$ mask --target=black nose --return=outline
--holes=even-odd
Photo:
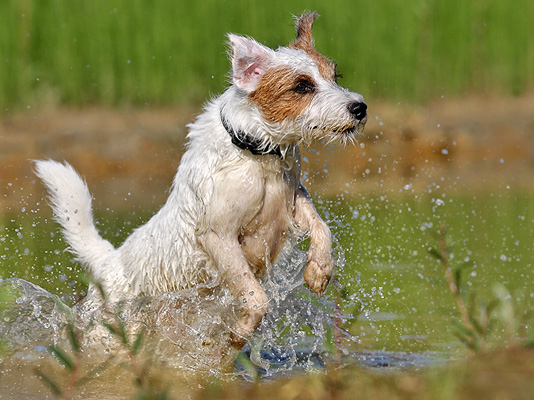
[[[365,103],[361,102],[353,102],[348,105],[348,109],[351,114],[356,118],[361,121],[362,120],[366,117],[367,113],[366,114],[367,106]]]

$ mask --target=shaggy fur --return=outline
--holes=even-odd
[[[70,165],[51,161],[36,161],[36,172],[48,188],[55,217],[61,225],[70,249],[87,269],[93,280],[99,282],[111,301],[178,290],[209,282],[226,285],[243,306],[241,318],[233,328],[233,345],[241,347],[259,324],[268,307],[268,299],[258,280],[276,259],[288,238],[303,234],[310,235],[310,245],[304,278],[310,289],[319,296],[323,294],[332,272],[332,241],[329,229],[316,212],[305,189],[300,183],[300,153],[298,145],[318,140],[347,142],[352,140],[367,120],[362,96],[338,86],[335,65],[315,50],[310,32],[317,13],[305,14],[297,20],[297,38],[293,44],[273,51],[250,38],[230,34],[232,70],[232,85],[219,97],[208,104],[205,110],[189,128],[188,146],[177,172],[168,201],[152,219],[134,231],[121,247],[116,249],[99,235],[93,223],[90,194],[85,183]],[[232,143],[231,134],[244,136],[266,154],[255,154]],[[97,296],[93,287],[88,296]]]

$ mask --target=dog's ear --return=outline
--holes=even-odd
[[[314,41],[312,35],[312,31],[314,20],[320,15],[316,12],[309,13],[304,13],[298,18],[297,18],[295,27],[297,34],[293,47],[299,48],[308,51],[314,48]]]
[[[231,47],[232,72],[233,82],[238,88],[250,93],[258,86],[259,82],[271,63],[271,59],[274,55],[274,51],[260,44],[253,39],[232,34],[228,35]]]

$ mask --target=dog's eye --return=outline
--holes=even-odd
[[[299,81],[296,85],[293,90],[297,93],[302,94],[306,94],[314,91],[314,87],[312,83],[308,81]]]

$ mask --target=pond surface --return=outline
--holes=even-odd
[[[529,311],[534,308],[534,254],[532,250],[534,231],[534,195],[526,192],[503,191],[472,194],[450,194],[433,187],[420,195],[407,188],[404,192],[392,194],[364,195],[352,198],[315,199],[320,214],[329,222],[335,236],[336,276],[323,299],[318,300],[303,288],[301,274],[305,261],[302,251],[294,251],[273,272],[265,284],[273,300],[271,313],[265,318],[258,333],[235,363],[234,373],[250,374],[250,366],[269,377],[306,369],[316,369],[336,360],[372,368],[421,368],[462,356],[467,351],[455,335],[452,322],[460,318],[445,278],[443,266],[430,252],[438,247],[438,232],[442,226],[447,226],[448,253],[451,269],[462,269],[461,289],[468,303],[473,298],[488,302],[497,296],[508,297],[520,333],[530,329]],[[49,360],[47,346],[51,342],[68,347],[65,337],[66,315],[60,304],[72,306],[85,295],[86,285],[82,270],[71,258],[55,224],[47,217],[48,210],[25,210],[19,215],[0,215],[0,278],[15,279],[2,283],[0,295],[0,332],[4,347],[0,368],[11,381],[12,393],[48,393],[41,382],[29,383],[33,368],[55,368],[56,360]],[[118,245],[137,226],[149,218],[150,212],[126,214],[97,214],[100,230],[107,239]],[[205,320],[215,321],[220,315],[234,316],[234,306],[230,300],[203,303],[180,298],[179,303],[197,317],[205,304]],[[198,381],[191,378],[177,379],[184,370],[175,368],[168,349],[158,348],[161,378],[181,387],[194,387]],[[107,369],[91,387],[96,398],[103,393],[95,389],[124,376],[129,385],[133,378],[117,365]],[[143,303],[130,304],[125,319],[135,317],[158,304],[177,303],[177,299],[163,296]],[[488,346],[508,340],[505,323],[498,317],[488,339]],[[216,333],[208,328],[189,332],[189,344],[209,336],[222,337],[228,324],[221,323],[221,330]],[[166,329],[177,321],[174,315],[169,325],[159,325],[154,318],[147,328],[160,340]],[[14,295],[6,294],[5,287],[18,287]],[[103,354],[109,354],[114,348],[107,342]],[[195,371],[194,363],[189,363],[188,372]],[[121,388],[118,398],[129,391]],[[87,388],[84,397],[92,397]]]
[[[534,304],[534,290],[533,275],[534,255],[532,251],[534,223],[534,196],[524,193],[490,193],[471,195],[452,195],[438,192],[422,195],[408,195],[393,198],[386,196],[365,198],[360,201],[346,202],[338,213],[346,217],[340,219],[336,232],[345,251],[346,262],[341,278],[362,303],[363,314],[352,330],[363,347],[385,350],[417,352],[426,351],[450,351],[459,344],[451,326],[451,320],[460,318],[445,278],[443,266],[429,250],[439,248],[437,233],[443,225],[447,228],[446,238],[451,269],[462,269],[462,290],[467,302],[471,296],[488,301],[504,287],[512,295],[517,318],[525,317]],[[349,277],[358,276],[356,288]],[[499,329],[495,329],[495,340],[500,340]]]

